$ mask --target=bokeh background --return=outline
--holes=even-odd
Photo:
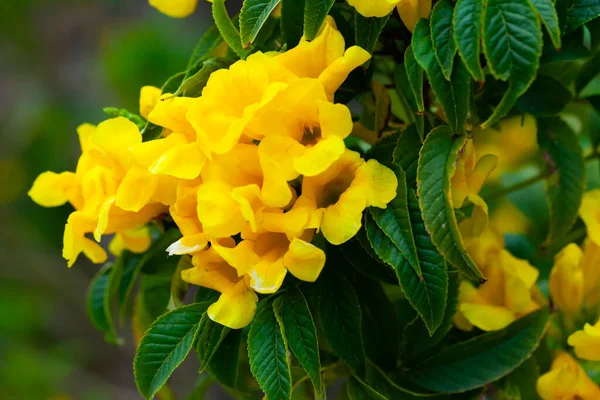
[[[183,20],[170,19],[151,8],[145,0],[1,0],[0,8],[0,399],[30,400],[45,399],[60,400],[141,399],[135,387],[132,369],[134,352],[130,327],[126,326],[119,331],[126,341],[123,348],[106,344],[101,333],[93,328],[86,315],[85,296],[87,285],[98,268],[81,257],[74,269],[68,269],[61,256],[62,230],[71,206],[49,209],[40,208],[28,199],[27,192],[36,175],[46,170],[59,171],[74,170],[79,153],[76,127],[83,122],[97,123],[106,118],[101,109],[107,105],[137,111],[139,90],[144,85],[160,86],[170,76],[183,70],[196,42],[211,22],[210,5],[201,0],[195,15]],[[188,393],[197,377],[196,366],[191,365],[176,374],[174,387],[177,392]],[[214,388],[209,398],[226,398]],[[227,6],[239,8],[239,2],[231,0]]]

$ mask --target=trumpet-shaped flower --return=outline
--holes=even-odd
[[[147,119],[158,103],[161,96],[161,89],[153,86],[143,86],[140,92],[139,108],[141,116]]]
[[[585,281],[584,272],[582,267],[583,253],[581,249],[575,244],[569,244],[556,256],[549,280],[550,293],[553,301],[560,310],[572,314],[578,313],[583,303],[585,287]]]
[[[587,229],[588,238],[593,241],[596,245],[600,246],[600,189],[596,189],[584,193],[579,211],[580,216],[586,225]]]
[[[566,352],[562,352],[557,355],[552,364],[551,370],[537,379],[537,392],[543,400],[564,400],[569,399],[594,400],[600,398],[600,389],[586,374],[584,370],[576,360]]]
[[[131,152],[131,148],[142,141],[141,135],[136,125],[124,118],[120,117],[102,122],[97,128],[90,125],[81,125],[78,130],[82,151],[75,173],[66,172],[59,174],[48,172],[43,173],[37,178],[28,194],[38,204],[48,207],[54,207],[70,202],[76,211],[71,214],[65,227],[63,255],[70,267],[82,251],[94,262],[99,263],[106,261],[106,253],[101,247],[84,235],[93,232],[97,242],[104,233],[119,233],[121,243],[115,244],[115,249],[124,246],[133,251],[141,251],[145,246],[136,241],[124,240],[132,228],[139,227],[166,210],[166,206],[175,202],[175,182],[167,177],[155,177],[137,164]]]
[[[149,4],[158,10],[162,13],[173,18],[182,18],[186,17],[190,15],[195,11],[197,4],[198,0],[149,0]]]
[[[364,17],[383,17],[387,15],[396,7],[401,18],[406,27],[412,32],[420,18],[428,18],[431,11],[432,4],[432,0],[346,0],[351,5]]]
[[[586,323],[583,329],[576,332],[569,336],[568,340],[568,344],[574,347],[574,351],[578,358],[595,361],[600,361],[600,319],[595,325],[593,325]]]

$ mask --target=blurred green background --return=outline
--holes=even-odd
[[[151,8],[145,0],[1,0],[0,12],[0,264],[0,399],[65,399],[140,399],[134,384],[132,365],[134,352],[130,327],[126,326],[120,332],[127,342],[122,348],[105,344],[102,334],[93,328],[86,315],[85,292],[90,279],[99,267],[81,258],[75,267],[69,270],[61,256],[63,227],[71,206],[52,209],[41,208],[30,201],[26,194],[36,175],[47,170],[57,171],[74,170],[79,153],[76,127],[83,122],[97,123],[106,118],[101,109],[106,106],[122,107],[137,112],[139,90],[144,85],[160,86],[170,76],[183,70],[196,42],[211,21],[209,4],[201,0],[195,15],[183,20],[170,19]],[[195,365],[176,373],[174,388],[179,393],[188,393],[197,377]]]

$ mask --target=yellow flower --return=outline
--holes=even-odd
[[[207,309],[208,316],[214,321],[233,329],[240,329],[248,325],[255,316],[258,298],[254,291],[249,288],[246,277],[239,277],[235,269],[228,265],[212,246],[206,250],[195,253],[192,258],[193,268],[182,271],[182,278],[187,282],[215,290],[222,293],[218,300]],[[232,247],[236,244],[230,237],[221,241],[222,246]]]
[[[588,238],[584,243],[582,266],[584,278],[584,299],[585,305],[589,308],[591,308],[599,303],[600,299],[600,268],[598,267],[600,264],[600,247]]]
[[[143,86],[140,92],[140,98],[139,103],[140,115],[148,120],[149,115],[153,110],[159,101],[161,94],[161,89],[153,86]]]
[[[113,255],[118,256],[125,250],[128,249],[135,253],[142,253],[149,249],[152,239],[149,228],[146,226],[141,226],[116,233],[109,245],[109,250]]]
[[[568,344],[573,347],[578,358],[595,361],[600,361],[600,320],[598,320],[595,325],[585,324],[584,329],[576,332],[569,336],[568,340]]]
[[[357,233],[361,226],[362,213],[369,206],[384,208],[395,196],[398,182],[395,175],[391,170],[374,160],[364,161],[357,152],[346,150],[342,157],[324,172],[314,177],[304,177],[301,198],[305,198],[316,205],[317,213],[322,214],[322,219],[320,227],[325,238],[332,244],[342,244],[351,238]]]
[[[549,282],[550,293],[553,301],[560,310],[564,312],[573,314],[578,313],[583,303],[585,286],[584,274],[582,266],[583,252],[576,244],[568,244],[560,253],[556,255],[553,268],[550,275]]]
[[[477,236],[464,235],[467,252],[473,259],[488,280],[478,287],[467,281],[462,281],[459,290],[459,302],[458,311],[454,318],[455,325],[461,330],[470,330],[475,326],[485,331],[492,331],[502,329],[517,319],[539,307],[532,297],[535,290],[535,285],[539,272],[526,261],[516,258],[505,249],[502,237],[492,226],[488,226]],[[461,232],[472,230],[469,226],[472,222],[468,219],[461,222],[460,226]]]
[[[591,400],[595,400],[600,399],[600,388],[588,377],[583,369],[575,359],[566,352],[562,352],[557,355],[552,364],[551,370],[537,379],[537,392],[543,400],[566,400],[570,399]]]
[[[432,4],[432,0],[347,0],[347,2],[355,8],[363,17],[383,17],[389,14],[396,5],[399,14],[406,27],[412,32],[420,18],[428,18],[431,11]]]
[[[82,151],[75,173],[65,172],[58,174],[51,172],[42,173],[36,180],[28,194],[38,204],[48,207],[59,206],[68,202],[72,204],[76,211],[71,214],[65,226],[63,256],[71,267],[81,252],[85,253],[94,263],[104,262],[107,256],[104,249],[84,235],[93,232],[95,239],[99,242],[102,234],[117,233],[127,236],[130,229],[139,227],[165,211],[168,205],[175,201],[175,181],[167,177],[156,177],[137,164],[130,149],[141,142],[141,135],[136,125],[124,118],[120,117],[102,122],[97,128],[91,125],[83,125],[78,128],[78,132]],[[116,250],[123,246],[133,251],[139,251],[144,247],[138,241],[125,240],[114,245]]]
[[[584,193],[579,211],[580,216],[586,225],[588,237],[597,245],[600,246],[600,189],[596,189]]]
[[[149,0],[149,4],[164,14],[174,18],[182,18],[186,17],[190,15],[194,12],[197,5],[198,0]]]

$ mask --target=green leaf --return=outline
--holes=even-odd
[[[388,283],[397,284],[397,278],[392,268],[381,263],[371,247],[366,236],[365,230],[361,229],[354,238],[340,246],[340,250],[346,260],[355,270],[364,275],[373,279]]]
[[[170,301],[169,308],[173,309],[180,307],[184,305],[183,301],[190,287],[190,283],[183,280],[181,276],[182,271],[191,267],[191,260],[189,256],[182,256],[180,258],[173,276],[170,287]]]
[[[139,261],[144,257],[140,254],[136,254],[126,250],[124,250],[115,262],[115,279],[119,279],[117,290],[117,295],[119,314],[121,322],[122,324],[128,311],[127,307],[130,295],[141,266]]]
[[[241,59],[245,59],[250,52],[250,49],[246,50],[242,45],[240,34],[238,30],[230,18],[224,3],[225,0],[213,0],[212,11],[213,18],[220,33],[229,46]]]
[[[239,19],[241,41],[245,48],[246,48],[253,44],[258,34],[265,23],[265,22],[275,8],[282,0],[244,0]]]
[[[317,35],[324,21],[335,1],[336,0],[305,0],[304,25],[304,35],[307,40],[313,40]]]
[[[179,260],[179,256],[169,256],[167,249],[170,245],[181,238],[181,232],[177,229],[170,229],[155,240],[154,240],[149,249],[145,252],[140,264],[142,272],[151,275],[161,275],[171,277]]]
[[[86,299],[88,316],[95,327],[105,333],[105,339],[108,343],[117,344],[121,342],[116,335],[112,314],[111,302],[113,291],[114,268],[112,263],[107,263],[97,273],[92,280],[88,288]]]
[[[561,237],[570,230],[577,218],[580,205],[586,182],[585,175],[585,164],[581,147],[578,138],[568,125],[558,117],[538,120],[538,140],[549,164],[551,175],[546,181],[546,189],[549,203],[550,217],[547,244]]]
[[[112,117],[123,117],[134,123],[142,131],[145,127],[147,122],[140,116],[134,113],[127,111],[129,110],[112,107],[106,107],[102,109],[104,113]]]
[[[280,22],[282,35],[285,45],[286,43],[288,49],[295,47],[299,42],[303,34],[304,13],[305,7],[305,0],[282,0]]]
[[[222,343],[229,333],[230,329],[211,320],[205,312],[200,322],[199,331],[196,346],[196,352],[201,365],[201,367],[197,374],[202,373],[209,365]]]
[[[560,82],[550,76],[542,75],[538,75],[536,79],[525,93],[520,97],[516,103],[517,108],[522,111],[528,113],[538,116],[548,116],[556,114],[563,110],[573,97],[572,93]]]
[[[600,51],[598,51],[582,65],[580,70],[575,80],[575,91],[578,95],[597,75],[600,67]]]
[[[394,112],[394,103],[392,103],[392,112],[408,124],[414,123],[418,128],[418,133],[422,138],[424,134],[424,120],[423,113],[419,111],[417,103],[407,73],[404,62],[396,65],[394,69],[394,78],[396,89],[399,99],[399,105],[406,116],[401,115],[400,111]],[[415,63],[415,66],[421,70],[421,90],[422,92],[422,70],[419,65]]]
[[[473,78],[480,82],[485,80],[485,76],[480,63],[480,49],[482,18],[483,2],[479,0],[458,0],[456,4],[453,18],[454,34],[459,54]]]
[[[411,125],[401,132],[393,157],[394,162],[402,168],[406,176],[407,187],[412,188],[416,188],[417,170],[420,150],[422,146],[422,141],[419,135],[417,127],[415,125]]]
[[[391,14],[381,18],[371,17],[373,18],[363,17],[360,13],[356,12],[354,20],[355,36],[355,44],[372,54],[375,49],[377,42],[382,31],[390,17]]]
[[[454,37],[452,21],[453,15],[453,7],[449,0],[440,0],[434,5],[430,18],[431,32],[431,38],[436,59],[441,67],[444,76],[446,80],[450,80],[453,69],[454,58],[457,50]]]
[[[488,0],[484,13],[483,32],[483,49],[486,56],[491,73],[498,79],[509,82],[509,87],[491,116],[481,126],[486,128],[494,124],[507,114],[520,96],[526,91],[535,78],[542,49],[542,35],[540,23],[530,3],[526,0]]]
[[[538,400],[539,398],[536,387],[536,383],[540,375],[538,366],[534,355],[522,364],[509,375],[503,379],[503,389],[510,391],[518,396],[514,397],[518,400],[524,399],[531,400]],[[506,396],[505,399],[509,399],[511,397]]]
[[[442,69],[436,59],[430,34],[429,21],[425,19],[420,19],[413,33],[412,41],[412,45],[416,61],[425,69],[432,89],[443,109],[447,119],[454,133],[463,133],[469,110],[470,77],[468,71],[460,59],[455,61],[450,82],[448,82],[444,76]]]
[[[530,0],[530,1],[548,32],[554,46],[558,51],[561,47],[561,35],[557,13],[554,5],[554,1],[550,0]]]
[[[374,159],[383,164],[391,168],[394,166],[393,161],[393,154],[396,147],[399,136],[398,133],[394,133],[394,134],[386,136],[376,142],[371,148],[366,155],[366,160]]]
[[[376,391],[368,385],[360,380],[352,376],[346,388],[347,393],[349,400],[388,400],[384,396]]]
[[[481,335],[475,338],[449,347],[411,369],[410,374],[413,380],[425,389],[445,393],[457,393],[477,388],[500,378],[508,374],[524,362],[538,346],[544,335],[549,315],[549,309],[545,308],[523,317],[502,330]]]
[[[567,27],[565,33],[568,33],[588,22],[600,16],[600,0],[575,0],[571,5],[568,11],[567,22]]]
[[[367,368],[366,381],[372,389],[383,395],[387,399],[412,400],[418,399],[445,400],[450,400],[450,396],[443,394],[426,394],[405,388],[392,381],[378,366],[372,363],[368,363]]]
[[[409,45],[404,54],[404,65],[409,84],[413,94],[418,112],[422,112],[425,110],[423,96],[423,70],[416,60],[412,46],[413,45]]]
[[[201,94],[203,89],[206,85],[211,74],[219,69],[228,68],[231,64],[231,60],[220,58],[210,58],[203,61],[198,65],[188,71],[183,81],[173,96],[177,96],[181,94],[187,97],[199,97]]]
[[[379,138],[381,136],[388,126],[391,116],[391,98],[384,85],[373,79],[372,84],[372,88],[375,98],[375,109],[374,128]]]
[[[373,207],[369,208],[371,215],[378,226],[388,237],[406,259],[419,277],[422,277],[421,267],[418,258],[409,214],[406,179],[404,172],[399,167],[393,168],[398,181],[396,196],[388,205],[385,209]]]
[[[139,344],[134,361],[134,371],[136,383],[139,391],[145,399],[151,399],[167,381],[175,369],[184,361],[192,347],[197,335],[201,317],[208,307],[210,303],[196,303],[172,311],[161,316],[151,325]]]
[[[465,136],[452,139],[450,129],[446,126],[441,126],[432,130],[427,137],[421,150],[417,175],[419,205],[422,211],[424,223],[436,248],[449,262],[471,279],[484,280],[483,275],[472,260],[466,253],[450,198],[451,178],[454,174],[458,153],[465,144]]]
[[[323,398],[324,392],[320,371],[321,366],[318,345],[316,328],[306,300],[301,290],[297,287],[292,287],[281,298],[281,310],[280,317],[283,327],[284,335],[291,350],[306,372],[314,385],[316,398]]]
[[[215,49],[223,42],[223,38],[220,33],[216,25],[212,25],[203,35],[198,42],[191,57],[190,58],[187,65],[186,70],[190,70],[195,66],[201,63],[204,59],[208,58]]]
[[[278,322],[272,305],[268,304],[259,311],[251,327],[248,338],[248,352],[251,371],[257,380],[261,388],[269,400],[280,400],[289,399],[291,395],[291,387],[292,379],[290,369],[289,361],[287,357],[287,347],[280,326]]]
[[[335,354],[343,361],[359,376],[363,376],[365,372],[365,363],[366,357],[362,335],[361,312],[357,296],[350,282],[341,273],[331,277],[326,266],[321,283],[318,308],[319,312],[319,320],[327,342]]]
[[[198,287],[198,289],[194,298],[194,302],[200,302],[207,301],[212,303],[217,301],[221,294],[218,292],[214,290],[208,288],[202,287]]]
[[[398,269],[404,266],[405,264],[411,268],[413,274],[417,275],[413,268],[408,262],[402,254],[400,250],[382,230],[377,224],[370,213],[365,213],[364,220],[364,225],[368,239],[377,257],[396,271],[396,275],[398,275]]]
[[[153,321],[163,314],[168,311],[171,300],[171,279],[167,277],[163,276],[150,275],[142,274],[140,284],[140,292],[142,296],[142,304],[149,318]]]
[[[210,361],[208,365],[208,371],[216,378],[218,382],[230,388],[237,388],[239,365],[238,365],[243,334],[243,330],[232,330],[223,340]]]

